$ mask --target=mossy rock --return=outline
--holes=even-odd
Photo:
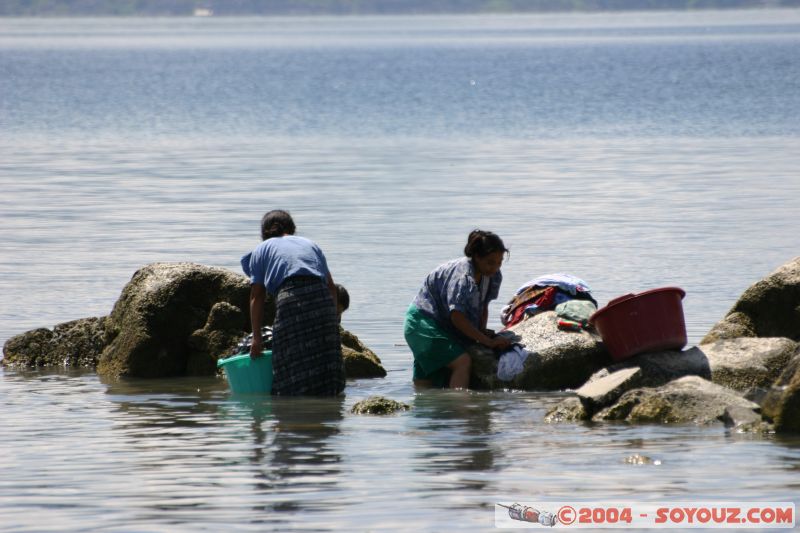
[[[10,338],[3,347],[2,366],[23,368],[40,367],[77,367],[95,369],[105,377],[137,377],[206,376],[218,373],[216,360],[231,354],[250,329],[249,303],[250,283],[246,277],[223,269],[190,263],[153,263],[137,271],[123,289],[110,316],[76,320],[57,325],[54,329],[38,328]],[[377,355],[350,332],[340,329],[345,373],[348,379],[386,377],[386,371]],[[273,325],[275,312],[274,301],[269,295],[265,302],[263,320],[265,325]]]
[[[386,376],[386,371],[382,365],[381,361],[376,354],[360,341],[356,335],[344,329],[340,328],[340,333],[345,374],[348,379],[371,378],[382,378]]]
[[[105,346],[105,335],[106,317],[93,317],[71,321],[56,325],[52,330],[45,328],[38,328],[10,338],[3,347],[4,358],[0,363],[4,366],[15,368],[54,367],[65,367],[94,369]]]
[[[617,420],[635,423],[692,423],[700,425],[709,424],[722,421],[726,410],[732,406],[757,411],[759,406],[740,396],[737,392],[713,383],[698,376],[686,376],[656,388],[640,388],[629,391],[622,395],[616,403],[600,411],[592,417],[593,421],[610,420]]]
[[[763,415],[774,422],[776,431],[782,433],[791,433],[800,434],[800,352],[788,364],[776,382],[768,391],[761,404]]]
[[[545,423],[580,422],[590,419],[590,415],[586,410],[583,404],[578,397],[573,396],[565,399],[549,410],[544,419]]]
[[[355,404],[350,411],[354,414],[364,414],[381,415],[392,414],[399,411],[409,410],[410,406],[406,404],[380,396],[372,396]]]
[[[223,269],[190,263],[155,263],[140,269],[124,288],[108,319],[106,345],[98,364],[98,374],[114,377],[125,376],[150,378],[191,375],[206,375],[215,371],[214,358],[220,354],[206,354],[207,361],[198,361],[197,343],[190,341],[194,333],[217,319],[211,314],[215,304],[223,302],[237,309],[238,313],[218,313],[227,328],[227,317],[232,314],[239,320],[238,329],[242,332],[249,330],[249,283],[246,277]],[[275,315],[266,313],[265,322],[269,324]]]

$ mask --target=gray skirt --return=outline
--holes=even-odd
[[[281,286],[276,297],[276,314],[273,329],[273,394],[290,395],[334,396],[342,392],[345,385],[345,378],[337,313],[329,290],[325,282],[317,277],[289,277]]]

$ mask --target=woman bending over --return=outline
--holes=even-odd
[[[468,388],[471,366],[471,359],[465,347],[471,343],[478,343],[493,349],[501,350],[509,347],[511,343],[508,339],[487,332],[488,302],[497,298],[502,280],[500,269],[503,259],[508,252],[500,238],[495,234],[487,231],[476,230],[471,232],[464,250],[465,257],[442,264],[427,276],[419,292],[406,313],[404,332],[405,338],[414,356],[414,384],[419,385],[431,385],[439,387]]]
[[[345,385],[337,309],[337,290],[327,266],[326,259],[319,247],[309,239],[295,236],[295,225],[289,213],[274,209],[263,216],[261,226],[262,243],[241,260],[242,268],[251,281],[250,309],[253,338],[251,357],[261,357],[263,342],[261,336],[264,303],[267,292],[274,296],[276,305],[272,347],[273,369],[273,394],[331,396],[341,393]]]

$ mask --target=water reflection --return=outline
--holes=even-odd
[[[445,478],[447,484],[439,488],[446,490],[457,488],[483,490],[491,484],[488,477],[473,474],[494,471],[499,449],[492,444],[493,429],[492,424],[493,409],[490,403],[480,394],[457,391],[446,391],[430,390],[415,396],[412,408],[414,435],[420,442],[412,457],[415,471],[428,474],[433,483]]]
[[[333,489],[340,478],[342,458],[330,439],[340,434],[340,424],[343,418],[343,398],[270,398],[261,403],[251,403],[253,454],[251,458],[258,480],[257,487],[259,491],[270,494],[277,499],[257,507],[266,511],[295,511],[318,509],[317,502],[305,497],[308,493]]]
[[[0,371],[0,395],[4,400],[4,423],[0,428],[3,524],[21,524],[20,531],[58,530],[60,523],[82,531],[183,531],[392,530],[401,522],[405,529],[484,531],[495,502],[516,498],[524,501],[619,500],[642,502],[738,499],[742,501],[795,501],[800,467],[800,437],[771,435],[759,438],[727,432],[720,424],[713,427],[609,424],[543,424],[544,412],[561,399],[555,393],[469,393],[430,390],[403,400],[414,405],[411,411],[388,417],[355,416],[344,411],[343,400],[250,398],[232,398],[223,382],[213,380],[141,380],[102,384],[91,374],[20,373]],[[625,460],[634,456],[648,456],[653,462]]]
[[[342,479],[342,459],[335,442],[343,416],[343,398],[274,398],[267,396],[231,396],[223,382],[211,378],[206,380],[193,378],[165,380],[129,380],[106,382],[106,392],[116,410],[114,430],[117,436],[114,448],[125,449],[129,461],[123,468],[131,479],[146,480],[146,484],[171,487],[175,494],[188,492],[212,495],[222,491],[227,508],[246,512],[252,525],[297,523],[297,514],[326,510],[334,504],[335,500],[328,502]],[[188,512],[189,508],[215,508],[220,505],[218,496],[202,503],[164,496],[156,499],[145,498],[137,504],[149,517],[163,511]]]

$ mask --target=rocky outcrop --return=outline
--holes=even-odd
[[[739,431],[769,431],[772,427],[761,422],[761,416],[754,409],[758,404],[744,398],[743,393],[772,383],[789,358],[797,349],[796,343],[787,339],[736,339],[717,342],[681,352],[665,352],[640,355],[597,372],[576,393],[580,406],[579,410],[572,398],[565,400],[549,412],[546,419],[550,421],[591,419],[596,420],[654,421],[647,417],[661,417],[658,421],[677,421],[698,420],[692,400],[682,400],[681,394],[658,394],[654,397],[652,391],[668,385],[673,388],[680,383],[694,383],[693,387],[677,389],[686,395],[687,391],[700,391],[696,385],[710,379],[718,386],[724,387],[729,405],[714,407],[712,418],[725,413],[723,407],[731,407],[731,414],[725,423]],[[694,376],[703,380],[692,382],[680,382],[682,376]],[[698,394],[698,403],[706,402],[707,393]],[[691,407],[682,413],[683,406]],[[670,402],[661,401],[665,396]]]
[[[544,421],[548,423],[577,422],[587,420],[591,418],[590,414],[585,408],[582,401],[578,397],[572,396],[563,400],[549,410],[545,416]]]
[[[216,360],[223,356],[232,353],[243,335],[242,322],[246,319],[243,311],[239,308],[226,302],[217,302],[212,306],[204,327],[193,332],[188,339],[188,353],[186,371],[187,375],[213,375],[216,371]]]
[[[604,407],[612,404],[624,393],[641,385],[643,381],[642,369],[637,366],[616,371],[595,379],[591,379],[576,391],[578,398],[583,405],[587,413],[592,413]]]
[[[575,392],[582,406],[584,420],[588,419],[599,410],[612,405],[626,392],[643,387],[658,387],[679,378],[691,375],[710,379],[711,373],[708,360],[703,352],[696,347],[683,351],[671,351],[640,354],[625,361],[613,364],[596,372]],[[553,413],[560,411],[570,413],[577,412],[574,408],[574,403],[570,397],[550,412]],[[558,418],[569,418],[569,416],[553,417],[553,422]]]
[[[800,353],[797,340],[800,335],[800,257],[780,268],[745,292],[726,318],[715,326],[700,346],[685,351],[643,354],[600,370],[576,391],[577,395],[558,404],[545,416],[548,421],[584,420],[624,420],[628,422],[684,422],[707,423],[721,419],[734,431],[771,432],[800,432]]]
[[[490,350],[481,346],[471,346],[468,350],[472,358],[472,371],[471,388],[496,389],[509,388],[525,390],[560,390],[577,387],[584,383],[592,374],[610,363],[610,359],[598,335],[587,331],[563,331],[558,329],[556,313],[549,311],[534,316],[508,329],[514,340],[522,345],[529,353],[522,372],[509,382],[498,380],[497,375],[497,356]]]
[[[714,326],[702,341],[702,347],[709,354],[715,381],[746,392],[747,396],[759,401],[765,419],[773,421],[775,430],[781,432],[800,432],[800,375],[796,342],[800,341],[800,256],[777,269],[765,278],[750,286],[733,306],[725,318]]]
[[[52,330],[44,328],[35,329],[8,339],[3,348],[4,357],[0,362],[3,366],[16,367],[38,367],[51,366],[85,368],[94,369],[105,344],[105,335],[106,317],[81,319],[59,324]]]
[[[734,391],[696,376],[685,376],[660,387],[634,389],[623,394],[615,404],[598,412],[591,419],[595,421],[613,420],[637,423],[643,422],[656,423],[683,423],[706,424],[722,421],[726,410],[732,407],[738,407],[755,411],[759,409],[758,405],[745,399]]]
[[[779,376],[790,360],[798,351],[798,343],[786,338],[739,338],[716,341],[708,344],[703,344],[699,348],[708,360],[711,373],[711,381],[741,392],[771,386]]]
[[[41,328],[13,337],[6,342],[0,364],[11,367],[74,366],[97,369],[98,373],[108,376],[153,377],[214,375],[217,371],[216,362],[218,358],[230,354],[249,330],[249,283],[246,278],[223,269],[188,263],[155,263],[140,269],[124,288],[109,317],[83,319],[57,325],[53,330]],[[348,378],[383,377],[386,373],[376,355],[352,334],[343,330],[342,336],[345,370]],[[272,324],[274,320],[274,304],[268,297],[264,311],[264,324]]]
[[[774,423],[776,431],[800,433],[800,353],[791,360],[775,383],[767,392],[761,404],[763,415]]]
[[[595,380],[624,369],[637,368],[641,370],[636,385],[640,387],[657,387],[681,377],[693,375],[707,379],[711,379],[711,371],[708,359],[701,349],[693,347],[687,350],[679,351],[665,351],[640,354],[624,361],[616,363],[601,370],[592,376],[590,381]]]
[[[725,409],[722,419],[725,426],[739,433],[770,433],[774,431],[774,427],[769,423],[763,420],[762,415],[750,408],[739,406],[730,406]]]
[[[800,356],[797,343],[787,339],[764,339],[742,338],[715,342],[684,351],[643,354],[601,370],[576,391],[576,396],[565,399],[549,411],[545,418],[547,422],[622,420],[629,422],[691,422],[704,424],[720,420],[734,431],[764,433],[775,431],[800,432]],[[766,419],[762,419],[758,402]],[[766,392],[754,395],[753,390]],[[756,403],[752,397],[763,398]],[[770,387],[779,373],[778,381]]]
[[[217,303],[223,302],[241,311],[236,316],[240,333],[249,329],[249,285],[246,278],[223,269],[188,263],[155,263],[140,269],[124,288],[107,322],[107,344],[98,362],[98,373],[109,376],[158,377],[208,374],[215,366],[215,358],[197,347],[202,343],[189,341],[195,332],[214,322],[210,312]]]
[[[800,342],[800,257],[797,257],[747,289],[731,309],[725,318],[714,326],[700,343],[705,344],[719,340],[741,337],[784,337]]]
[[[362,378],[381,378],[386,376],[386,371],[383,367],[380,360],[377,355],[359,340],[357,336],[346,330],[340,328],[340,334],[342,345],[342,352],[346,377],[351,379]]]

